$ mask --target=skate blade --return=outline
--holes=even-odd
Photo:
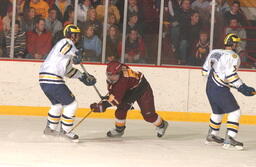
[[[44,133],[43,135],[45,136],[58,137],[59,135],[59,133]]]
[[[110,136],[112,135],[107,135],[108,138],[120,138],[124,135],[116,135]]]
[[[242,146],[233,146],[229,144],[224,144],[223,147],[224,149],[234,151],[240,151],[244,150],[244,147]]]
[[[204,143],[206,144],[204,145],[214,146],[218,146],[223,145],[223,143],[219,143],[215,142],[214,141],[210,142],[206,140]]]
[[[79,139],[71,139],[67,137],[63,136],[60,135],[59,137],[59,141],[64,142],[70,142],[75,143],[79,143]]]

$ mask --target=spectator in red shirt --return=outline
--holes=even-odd
[[[138,34],[138,30],[134,29],[131,29],[129,33],[128,32],[128,37],[127,37],[125,45],[126,45],[125,54],[125,61],[129,63],[143,63],[146,61],[144,60],[145,54],[145,47],[144,42],[140,35]],[[120,58],[121,56],[122,46],[122,42],[120,41],[118,48],[119,56]]]
[[[119,28],[115,25],[111,25],[109,29],[108,30],[106,46],[106,57],[108,62],[115,60],[119,60],[120,57],[118,55],[118,45],[121,40],[121,36],[119,30]]]
[[[27,48],[28,54],[27,58],[40,59],[42,59],[47,55],[51,48],[52,44],[52,36],[50,32],[46,32],[45,27],[45,21],[43,18],[39,18],[35,23],[35,28],[32,32],[28,32],[27,35]]]

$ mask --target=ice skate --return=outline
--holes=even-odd
[[[117,127],[114,129],[108,131],[107,134],[108,137],[119,137],[123,136],[125,128],[125,126],[123,127]]]
[[[60,136],[61,136],[70,140],[74,142],[79,142],[79,136],[76,134],[72,132],[67,132],[63,129],[61,127],[60,134],[59,132]]]
[[[45,128],[43,133],[45,134],[43,135],[46,135],[49,136],[47,135],[52,136],[58,136],[59,134],[59,132],[55,130],[50,128],[48,123],[47,122],[46,128]]]
[[[206,138],[205,144],[223,144],[224,143],[224,139],[216,135],[211,134],[212,130],[210,128],[208,134]]]
[[[166,130],[168,126],[168,122],[163,120],[162,126],[161,124],[159,127],[156,127],[157,136],[160,138],[160,137],[164,136]]]
[[[224,143],[223,148],[227,150],[242,150],[244,149],[243,144],[242,142],[237,141],[233,138],[231,136],[227,135],[224,141]]]

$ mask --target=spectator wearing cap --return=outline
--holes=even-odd
[[[62,30],[63,27],[61,22],[58,20],[57,19],[57,12],[55,8],[50,8],[52,9],[49,9],[48,13],[48,17],[49,18],[45,19],[45,23],[46,29],[47,31],[52,33],[52,37],[53,36],[59,31]]]
[[[27,33],[27,49],[28,53],[27,58],[40,59],[42,59],[46,57],[52,46],[52,37],[51,33],[46,31],[45,28],[45,20],[42,18],[40,18],[36,20],[35,25],[35,29],[32,31]]]
[[[21,31],[21,27],[20,22],[21,21],[17,20],[15,22],[15,27],[14,44],[14,57],[17,58],[24,58],[24,55],[26,47],[26,37],[25,32]],[[11,40],[11,31],[10,31],[6,34],[5,38],[6,42],[7,56],[10,56]]]

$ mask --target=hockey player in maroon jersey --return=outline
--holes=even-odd
[[[162,137],[165,133],[168,126],[168,122],[162,119],[155,111],[153,92],[150,85],[142,73],[136,72],[131,69],[126,65],[116,61],[111,61],[107,66],[106,74],[107,76],[108,92],[109,90],[108,96],[103,100],[98,103],[94,103],[90,105],[93,112],[105,112],[106,108],[113,106],[117,106],[115,113],[116,120],[114,129],[107,132],[107,137],[121,137],[124,133],[126,123],[126,119],[128,110],[132,107],[132,105],[136,100],[141,110],[141,113],[145,121],[154,124],[156,127],[156,132],[158,137]]]

